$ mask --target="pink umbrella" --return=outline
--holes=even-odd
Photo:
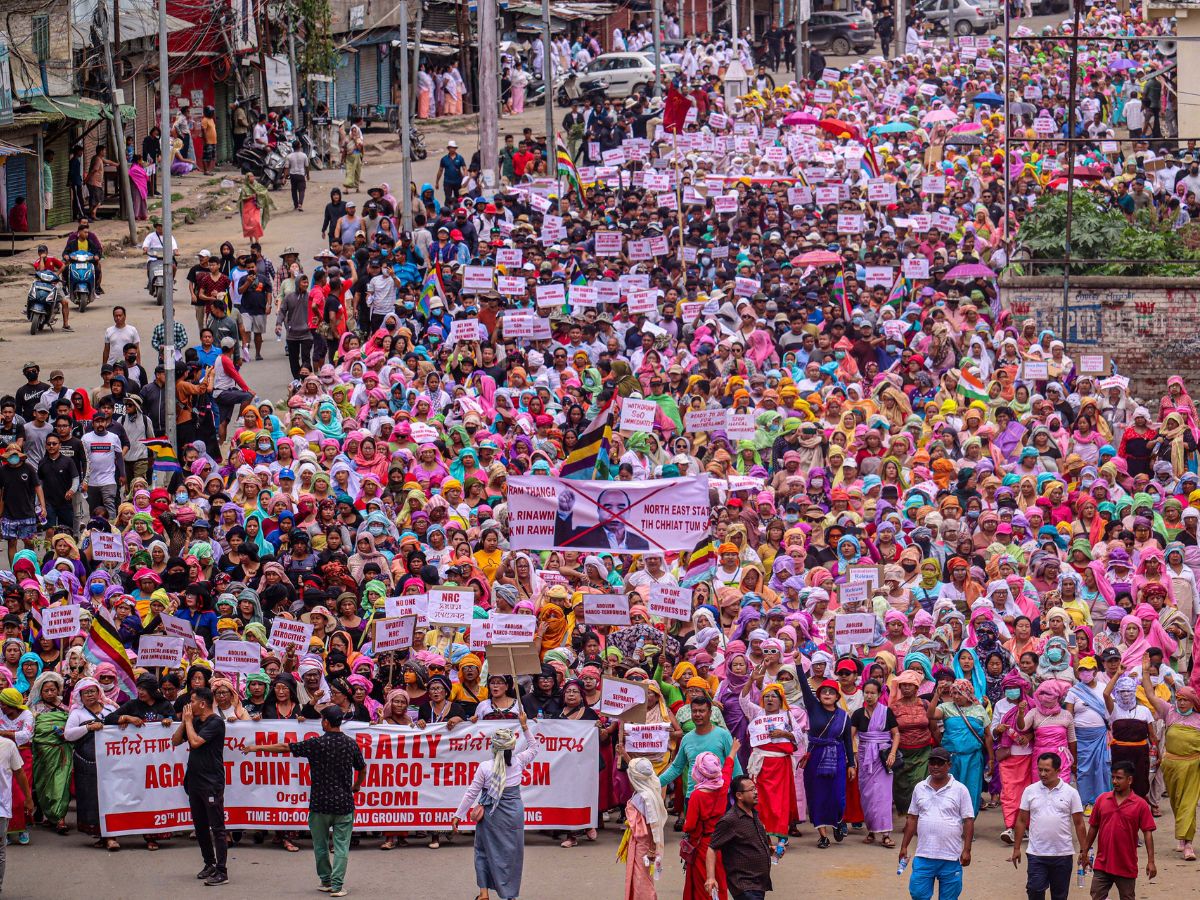
[[[825,250],[813,250],[800,255],[792,260],[792,265],[818,266],[838,264],[843,261],[841,255]]]
[[[952,268],[947,272],[945,277],[952,279],[962,278],[964,279],[981,278],[995,278],[996,274],[990,268],[985,265],[979,264],[962,264]]]
[[[963,122],[950,129],[950,133],[955,134],[981,134],[985,131],[981,124],[974,122]]]
[[[925,115],[921,121],[926,124],[955,121],[959,118],[958,114],[951,110],[942,108],[934,110]]]
[[[811,124],[815,125],[819,120],[818,118],[809,113],[797,110],[790,113],[783,118],[783,125],[800,125]]]

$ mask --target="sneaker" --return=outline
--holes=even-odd
[[[30,836],[28,831],[20,831],[16,838],[16,842],[20,845],[28,845],[30,842]]]
[[[74,330],[71,326],[67,325],[63,325],[62,330],[66,332],[73,332]]]
[[[1009,828],[1002,831],[1000,837],[1003,843],[1010,845],[1014,844],[1015,838],[1013,829]]]
[[[344,887],[331,891],[330,896],[333,897],[342,897],[347,896],[348,892]]]
[[[205,886],[218,886],[223,885],[229,882],[228,875],[222,871],[217,871],[204,882]]]
[[[195,876],[199,880],[203,880],[209,878],[217,872],[215,865],[209,864],[204,866],[204,868]]]
[[[323,883],[318,886],[318,890],[322,892],[328,893],[332,891],[332,886],[328,884],[323,884]]]

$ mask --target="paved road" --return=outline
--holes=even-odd
[[[124,839],[125,849],[116,855],[93,849],[78,833],[62,837],[40,829],[28,847],[9,847],[4,896],[47,898],[77,897],[103,884],[102,897],[141,898],[157,894],[179,900],[215,896],[192,877],[202,864],[194,842],[175,838],[151,857],[135,839]],[[844,843],[823,851],[816,849],[815,830],[805,827],[773,874],[776,898],[809,896],[897,898],[907,896],[906,882],[896,877],[896,851],[861,844],[861,837],[851,833]],[[435,851],[414,838],[412,847],[380,853],[377,838],[364,838],[360,847],[352,852],[347,885],[356,896],[381,896],[403,884],[424,886],[419,896],[433,900],[468,900],[476,895],[469,838],[462,838]],[[620,832],[610,827],[594,844],[583,842],[575,849],[562,849],[547,836],[532,832],[526,838],[524,900],[586,896],[592,900],[616,900],[623,896],[623,866],[614,860]],[[230,862],[231,884],[220,892],[222,897],[317,896],[311,852],[305,841],[299,854],[289,854],[271,845],[253,846],[246,835],[241,847],[233,849]],[[982,814],[972,865],[966,872],[964,898],[1014,898],[1024,896],[1024,862],[1020,874],[1008,862],[1009,849],[999,842],[1000,815],[995,809]],[[1139,883],[1139,897],[1196,897],[1200,864],[1183,862],[1173,847],[1170,815],[1159,820],[1157,884]],[[669,855],[658,893],[664,898],[681,897],[683,880],[677,854],[677,836],[668,831]]]

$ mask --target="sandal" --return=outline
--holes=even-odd
[[[882,837],[880,842],[881,846],[885,848],[894,848],[895,844],[894,840],[890,836],[886,835]]]
[[[396,842],[394,838],[389,838],[380,845],[379,849],[382,850],[389,851],[395,849],[396,845]]]
[[[1187,861],[1194,861],[1197,859],[1196,854],[1192,846],[1189,844],[1185,846],[1183,853],[1183,859]]]
[[[427,845],[429,849],[440,849],[440,844],[439,840],[436,836],[431,839]]]
[[[830,847],[831,843],[828,837],[823,836],[818,840],[817,845],[818,849],[826,849]]]
[[[289,839],[284,838],[282,842],[283,849],[287,852],[299,852],[299,847]]]
[[[105,846],[105,838],[98,838],[90,845],[94,848],[99,849]]]
[[[590,828],[585,831],[585,837],[589,842],[593,842],[597,840],[598,835],[596,829]]]
[[[117,840],[113,838],[106,838],[104,841],[104,846],[107,851],[112,852],[117,852],[121,850],[121,846]]]
[[[578,846],[578,840],[574,836],[570,836],[560,843],[560,847],[565,848],[573,848]]]
[[[866,837],[863,839],[862,843],[870,845],[875,843],[875,837],[873,833],[868,833]]]
[[[65,835],[69,833],[70,829],[65,820],[59,822],[54,827],[55,832],[60,835]]]
[[[152,852],[160,849],[160,845],[154,840],[147,840],[145,843],[145,847],[147,850]]]

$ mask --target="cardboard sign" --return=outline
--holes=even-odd
[[[194,639],[194,630],[189,622],[181,618],[165,614],[159,616],[165,633],[170,636],[181,637],[188,641]]]
[[[414,614],[398,618],[376,619],[374,623],[375,632],[372,644],[374,652],[398,651],[411,649],[417,618]]]
[[[73,604],[65,606],[53,606],[45,608],[41,613],[42,636],[50,640],[69,639],[80,633],[80,607]]]
[[[650,289],[632,290],[628,296],[627,304],[629,312],[634,315],[651,313],[657,309],[657,291]]]
[[[860,213],[838,213],[837,220],[837,232],[840,234],[857,234],[863,232],[864,222],[864,216]]]
[[[493,644],[489,646],[487,659],[489,675],[509,675],[515,677],[522,675],[535,675],[541,672],[541,658],[533,643],[516,643],[499,645]]]
[[[390,618],[398,618],[411,615],[416,615],[420,621],[427,621],[428,603],[428,594],[422,593],[385,598],[385,617]]]
[[[909,257],[902,260],[902,271],[905,277],[911,279],[927,279],[929,276],[929,260],[923,256],[917,256],[915,257]]]
[[[750,413],[737,413],[729,411],[726,418],[726,433],[730,440],[753,440],[756,432],[754,415]]]
[[[450,343],[468,342],[474,342],[479,340],[479,323],[477,318],[468,318],[466,319],[456,320],[452,321],[451,326]],[[488,289],[490,290],[490,283]]]
[[[849,567],[848,572],[848,582],[852,584],[859,583],[866,583],[872,589],[882,584],[883,582],[881,567],[874,565],[854,565]]]
[[[690,619],[692,610],[692,589],[663,584],[652,584],[648,608],[652,615],[680,621],[686,621]]]
[[[664,723],[653,723],[649,724],[630,724],[623,726],[625,751],[630,755],[647,755],[660,756],[669,751],[670,727]]]
[[[476,594],[470,590],[446,589],[431,589],[429,593],[428,618],[431,624],[469,625],[472,620]]]
[[[507,267],[518,267],[522,266],[524,261],[523,250],[519,248],[497,248],[495,256],[497,264]]]
[[[494,266],[479,266],[467,265],[464,270],[463,287],[463,292],[483,292],[490,291],[493,286]]]
[[[570,285],[568,294],[569,302],[573,309],[578,309],[592,307],[597,307],[599,299],[597,287],[590,285]]]
[[[1048,363],[1045,361],[1028,360],[1023,363],[1022,370],[1022,378],[1026,381],[1045,380],[1049,379]]]
[[[621,255],[623,237],[620,231],[597,231],[594,236],[596,256],[615,257]]]
[[[684,415],[686,431],[693,432],[724,430],[726,422],[726,410],[722,409],[714,410],[689,410]]]
[[[256,643],[243,641],[225,640],[214,641],[214,655],[213,664],[216,671],[224,673],[253,673],[261,670],[261,649]]]
[[[139,641],[137,655],[137,663],[139,667],[149,668],[166,667],[170,668],[177,667],[182,659],[184,642],[182,638],[177,637],[150,635],[142,635]]]
[[[537,306],[541,308],[553,308],[562,306],[566,301],[565,284],[537,284],[535,289]]]
[[[922,193],[929,194],[945,194],[946,190],[946,180],[945,176],[936,175],[927,175],[922,178]]]
[[[834,621],[834,627],[835,643],[839,645],[865,643],[873,638],[875,629],[876,617],[870,613],[838,614]]]
[[[473,620],[468,629],[468,644],[471,652],[485,652],[491,642],[492,630],[490,620]]]
[[[1077,358],[1077,370],[1079,375],[1095,375],[1108,376],[1111,365],[1108,353],[1081,353]]]
[[[585,594],[583,597],[584,619],[587,625],[615,625],[622,626],[630,624],[629,607],[628,598],[622,594]]]
[[[125,563],[125,548],[120,534],[95,531],[90,534],[90,543],[93,559],[98,562]]]
[[[492,625],[492,633],[491,642],[497,644],[506,644],[527,643],[535,640],[537,625],[537,619],[535,615],[517,614],[508,614],[492,612],[489,619]]]
[[[497,292],[505,296],[514,297],[523,297],[526,293],[526,279],[520,276],[498,275],[496,281],[496,286]]]
[[[764,714],[751,721],[748,726],[750,742],[752,747],[759,747],[776,741],[770,735],[772,731],[777,730],[791,731],[789,717],[785,712],[775,714]]]
[[[277,617],[273,619],[267,645],[285,653],[289,647],[295,647],[298,653],[306,651],[313,635],[314,626],[310,623]]]
[[[846,583],[840,586],[838,592],[839,606],[844,607],[853,604],[867,604],[870,600],[873,588],[868,582],[861,582]]]
[[[606,676],[601,681],[601,696],[598,711],[600,715],[618,718],[627,723],[644,723],[646,714],[646,689],[644,683]]]
[[[878,286],[891,287],[895,279],[894,272],[894,268],[890,266],[867,266],[865,269],[865,281],[868,287]]]
[[[622,402],[619,430],[626,431],[649,433],[653,431],[655,419],[659,406],[653,401],[630,398],[626,398]]]

